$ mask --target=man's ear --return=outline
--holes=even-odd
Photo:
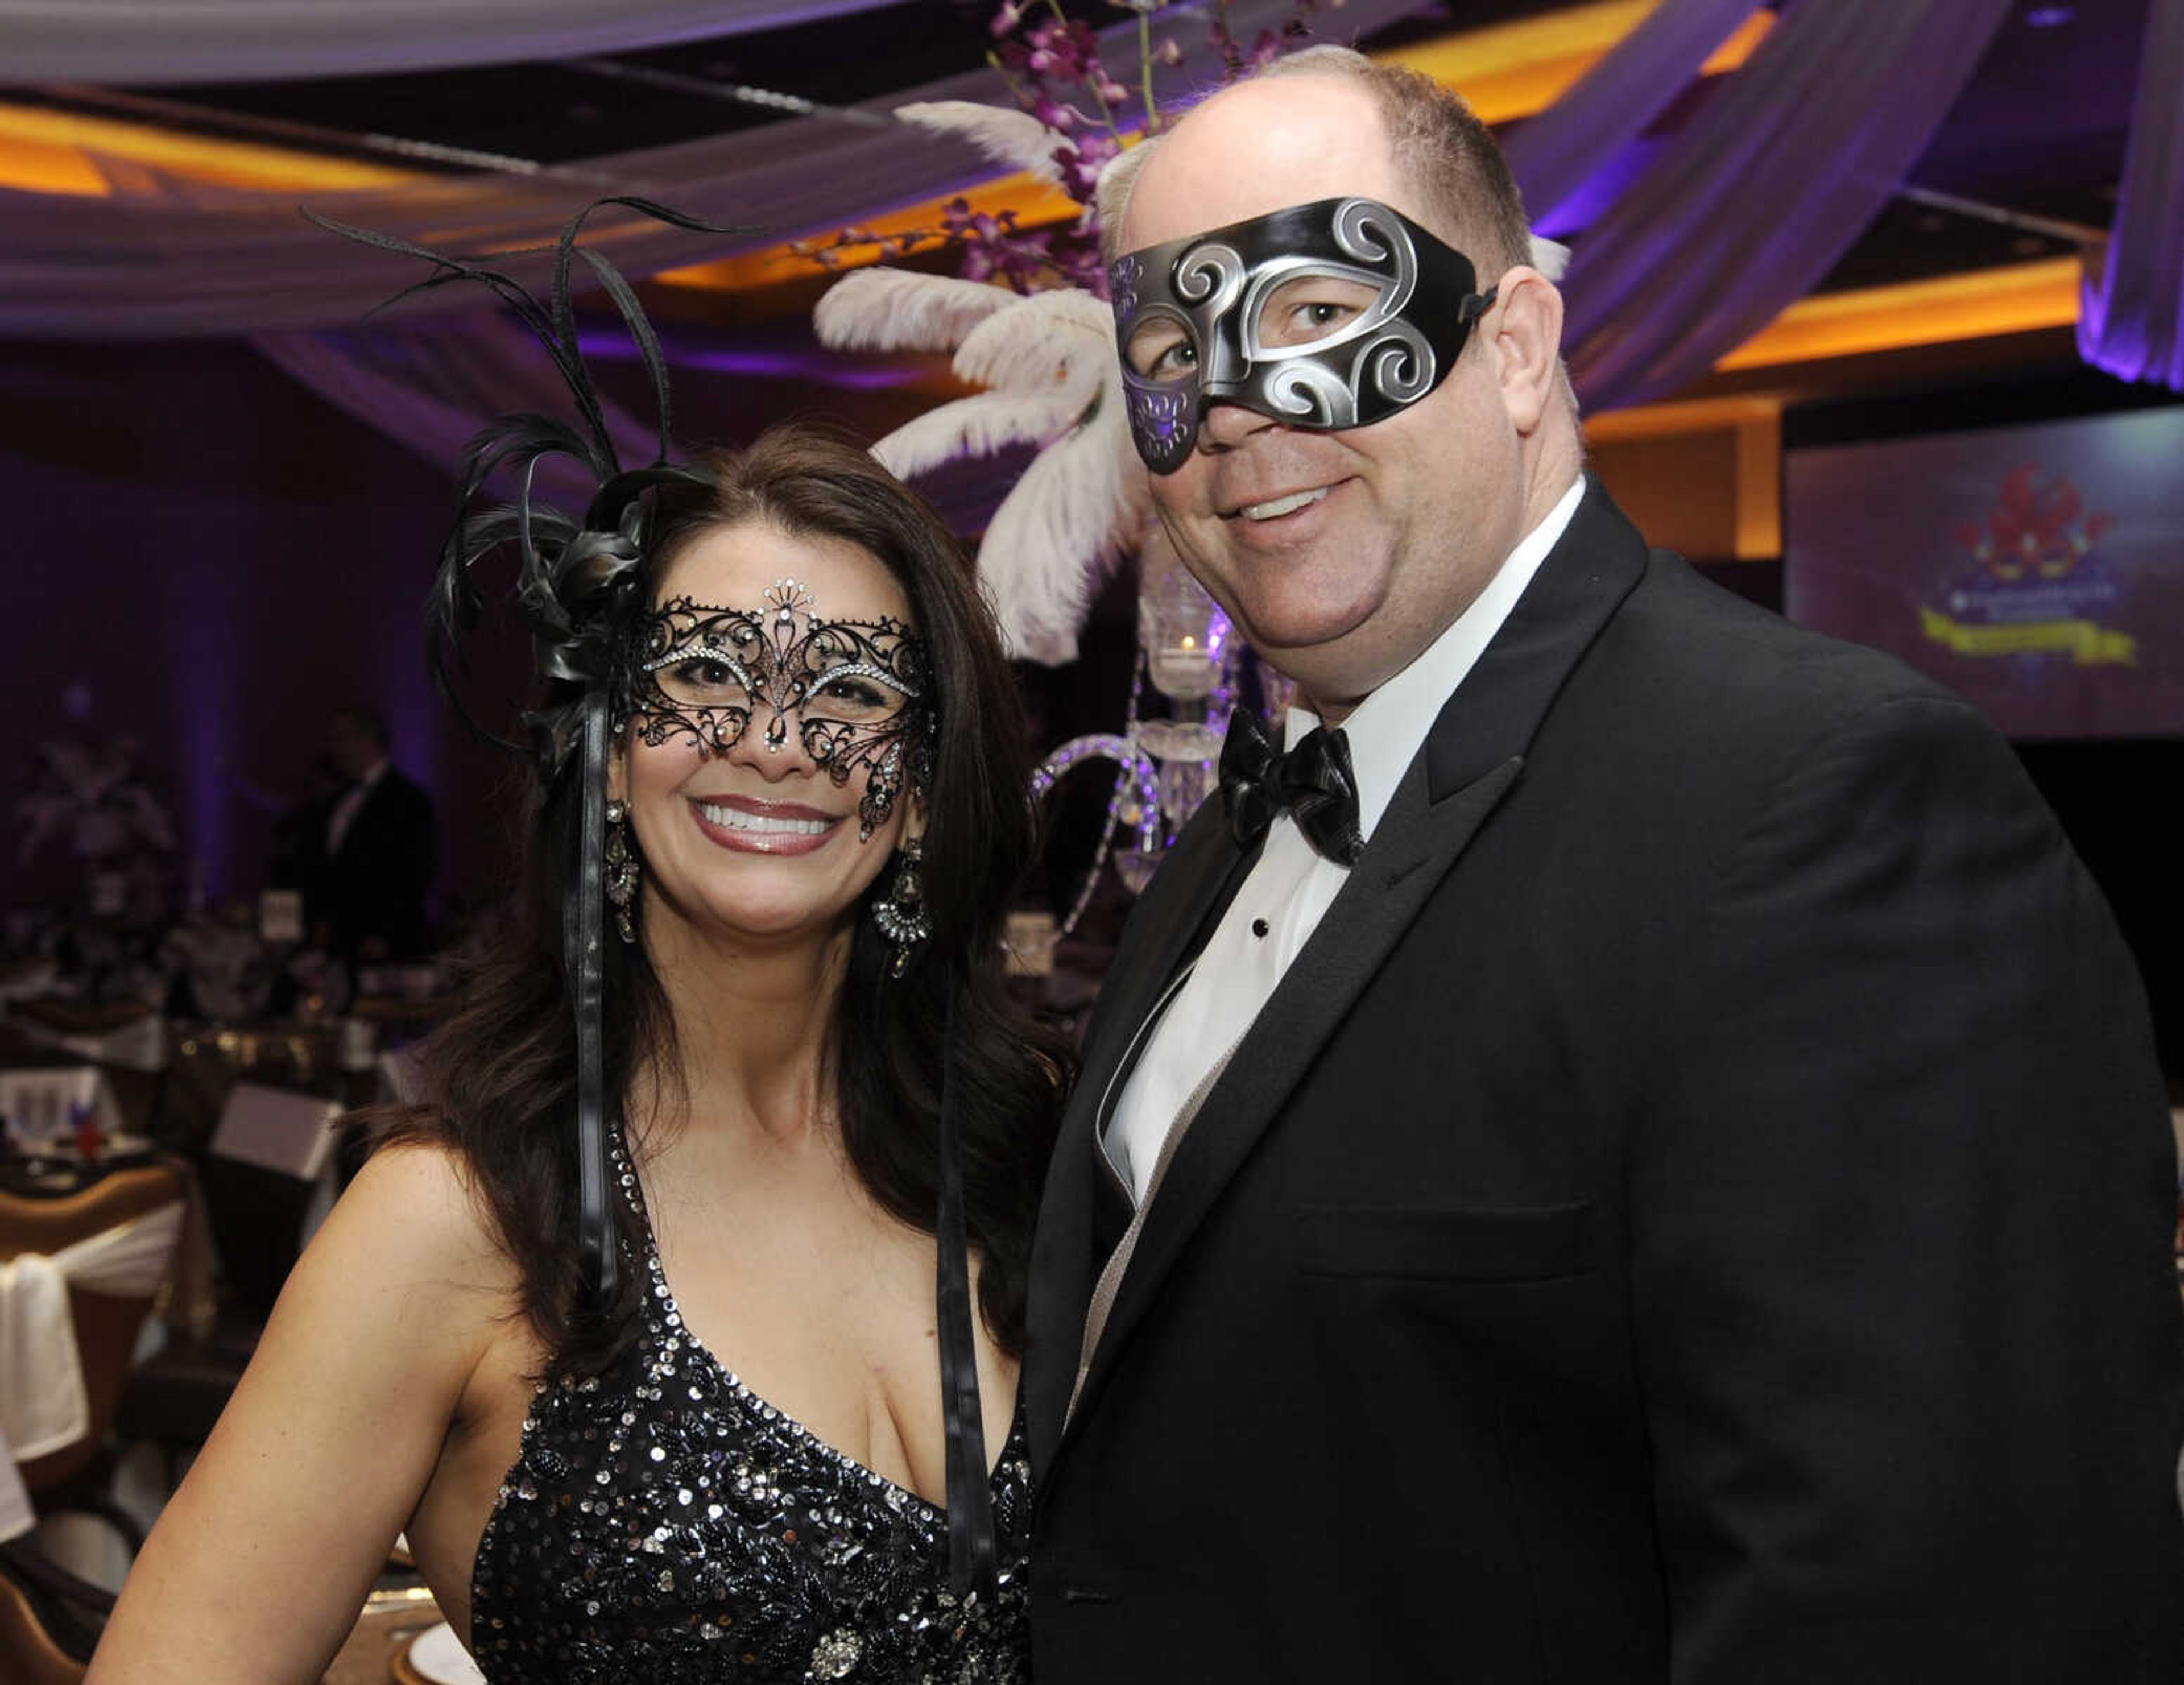
[[[1490,335],[1502,393],[1513,426],[1520,435],[1529,436],[1538,427],[1559,381],[1563,302],[1559,291],[1536,269],[1520,264],[1507,270],[1500,280],[1496,303],[1480,325]]]

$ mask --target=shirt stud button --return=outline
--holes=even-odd
[[[1251,927],[1252,935],[1257,938],[1264,938],[1268,935],[1270,927],[1268,920],[1264,917],[1253,919]]]

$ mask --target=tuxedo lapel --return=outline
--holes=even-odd
[[[1481,822],[1514,781],[1521,762],[1513,758],[1436,807],[1428,800],[1424,765],[1414,763],[1348,881],[1234,1054],[1176,1151],[1140,1233],[1080,1395],[1075,1422],[1096,1411],[1100,1383],[1199,1223]]]
[[[1582,500],[1569,527],[1479,662],[1446,703],[1343,888],[1235,1051],[1175,1153],[1143,1227],[1089,1371],[1072,1424],[1095,1414],[1100,1385],[1201,1221],[1346,1018],[1381,965],[1496,806],[1518,781],[1525,749],[1570,671],[1644,572],[1645,543],[1595,486]],[[1053,1437],[1034,1443],[1034,1465],[1043,1476],[1055,1452],[1072,1376],[1061,1326],[1049,1322],[1034,1421]],[[1089,1189],[1092,1167],[1083,1105],[1073,1105],[1057,1159],[1078,1159]],[[1096,1259],[1072,1282],[1065,1318],[1068,1339],[1078,1337]],[[1035,1251],[1032,1311],[1035,1328],[1041,1310]],[[1150,1004],[1134,982],[1134,1010]],[[1195,923],[1175,946],[1178,954],[1196,930]],[[1118,1026],[1106,1039],[1128,1039]]]
[[[1099,1130],[1103,1103],[1136,1048],[1139,1032],[1166,988],[1256,855],[1237,849],[1215,800],[1206,802],[1179,836],[1129,920],[1102,986],[1085,1052],[1050,1165],[1035,1232],[1028,1285],[1027,1350],[1022,1378],[1034,1469],[1043,1469],[1058,1437],[1075,1376],[1086,1306],[1102,1263],[1094,1240]]]

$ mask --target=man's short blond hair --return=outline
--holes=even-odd
[[[1473,259],[1484,283],[1508,267],[1530,262],[1530,232],[1521,196],[1495,138],[1461,97],[1419,71],[1378,63],[1349,48],[1323,45],[1279,58],[1257,74],[1257,78],[1311,75],[1347,80],[1363,86],[1378,106],[1394,161],[1420,196],[1426,225]],[[1121,254],[1120,233],[1136,178],[1160,142],[1157,137],[1123,152],[1102,175],[1096,196],[1104,259],[1111,263]]]

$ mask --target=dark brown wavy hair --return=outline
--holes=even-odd
[[[846,435],[802,423],[771,429],[745,451],[705,453],[692,463],[708,483],[671,484],[649,493],[639,581],[621,612],[632,619],[649,613],[663,570],[682,547],[706,531],[751,522],[850,542],[877,558],[901,584],[930,654],[938,726],[923,841],[922,879],[934,934],[902,977],[890,976],[893,951],[861,906],[831,1041],[840,1126],[855,1172],[884,1210],[929,1234],[936,1226],[942,1063],[952,1032],[970,1243],[982,1256],[979,1309],[997,1344],[1021,1353],[1031,1226],[1057,1122],[1067,1061],[1065,1042],[1006,992],[1000,929],[1010,896],[1034,849],[1027,725],[996,629],[967,558],[937,513]],[[594,1371],[627,1343],[643,1276],[625,1268],[618,1301],[598,1315],[582,1310],[577,1252],[576,1044],[563,949],[564,908],[576,887],[580,757],[546,784],[532,780],[521,877],[510,904],[467,954],[460,1006],[425,1046],[423,1103],[393,1119],[387,1139],[438,1141],[460,1154],[521,1279],[522,1308],[549,1352],[549,1373]],[[605,941],[604,1068],[609,1096],[623,1097],[641,1072],[672,1088],[678,1070],[670,1013],[644,946]],[[638,1241],[632,1214],[615,1203],[627,1256]],[[894,873],[883,870],[865,900],[887,893]]]

